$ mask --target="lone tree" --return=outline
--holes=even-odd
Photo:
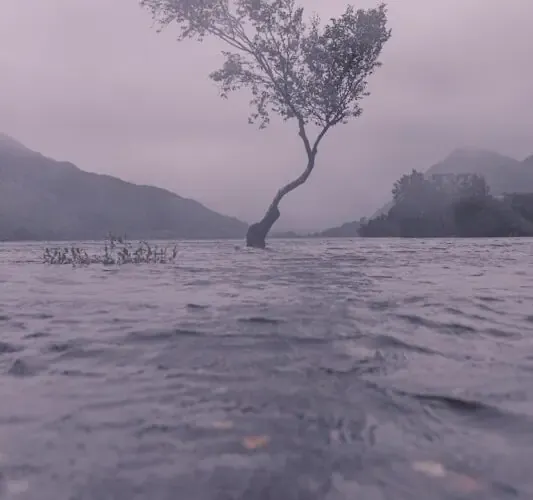
[[[222,67],[209,76],[219,84],[222,97],[227,97],[230,92],[246,87],[252,92],[250,123],[258,123],[260,128],[268,126],[272,112],[285,120],[295,119],[307,158],[305,170],[296,179],[279,189],[262,220],[250,226],[246,238],[249,247],[264,248],[266,236],[280,216],[279,204],[286,195],[307,181],[315,166],[319,144],[331,128],[362,114],[361,101],[367,94],[367,79],[380,64],[378,60],[384,45],[390,37],[385,4],[366,10],[349,5],[341,16],[324,25],[316,14],[304,22],[304,9],[293,0],[140,0],[141,5],[150,10],[161,29],[175,23],[180,27],[178,41],[194,38],[200,41],[208,34],[224,42],[229,50],[223,52],[226,59]]]

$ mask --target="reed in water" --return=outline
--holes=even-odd
[[[42,261],[46,264],[59,265],[86,266],[93,264],[112,265],[135,264],[165,264],[174,262],[177,257],[177,247],[175,244],[172,248],[166,247],[151,246],[147,241],[140,241],[135,245],[128,241],[123,237],[118,237],[111,234],[106,238],[103,249],[100,253],[91,254],[85,249],[74,245],[54,248],[45,248]]]

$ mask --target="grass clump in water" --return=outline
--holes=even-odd
[[[102,252],[90,255],[87,250],[73,245],[69,247],[45,248],[42,261],[46,264],[63,265],[86,266],[92,264],[112,265],[135,264],[166,264],[174,262],[177,256],[177,245],[171,248],[165,247],[152,246],[145,241],[140,241],[135,246],[124,238],[109,234],[105,241],[104,247]]]

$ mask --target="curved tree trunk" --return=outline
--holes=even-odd
[[[280,216],[279,204],[286,195],[298,187],[306,182],[314,168],[316,156],[318,151],[318,146],[330,128],[341,120],[335,119],[324,126],[312,146],[309,140],[305,128],[305,123],[302,117],[298,115],[299,130],[299,134],[303,142],[308,160],[306,168],[300,176],[291,182],[282,187],[277,193],[262,220],[250,226],[246,236],[246,243],[248,247],[264,249],[266,246],[266,238],[271,229]]]
[[[298,178],[281,188],[277,193],[261,221],[251,225],[248,229],[246,237],[246,243],[248,247],[264,249],[266,246],[266,238],[271,229],[280,216],[279,204],[284,197],[289,193],[307,181],[315,165],[316,149],[310,152],[307,166],[304,172]]]

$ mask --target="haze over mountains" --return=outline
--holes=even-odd
[[[121,235],[125,234],[130,238],[171,239],[200,239],[243,238],[248,224],[213,211],[193,200],[184,198],[161,188],[132,184],[114,177],[86,172],[68,162],[53,160],[29,149],[11,137],[0,133],[0,240],[84,240],[101,239],[111,232]]]
[[[490,193],[496,196],[508,193],[533,193],[533,155],[521,161],[492,151],[475,149],[460,148],[455,150],[441,161],[433,165],[424,173],[428,176],[446,174],[478,174],[484,176],[490,188]],[[352,222],[324,231],[319,235],[328,236],[341,236],[348,237],[357,235],[358,222]],[[382,207],[371,216],[375,217],[386,212],[392,207],[392,201]]]
[[[444,159],[430,167],[425,173],[427,176],[447,174],[479,174],[485,178],[490,188],[490,193],[495,196],[507,193],[533,193],[533,155],[522,161],[492,151],[477,149],[460,148],[455,150]],[[373,217],[388,210],[392,204],[388,203],[374,214]]]
[[[87,171],[109,174],[135,183],[161,186],[181,195],[205,202],[212,209],[252,223],[262,217],[278,188],[301,173],[305,158],[296,123],[273,119],[269,128],[260,132],[246,122],[250,111],[248,91],[234,93],[229,100],[221,99],[208,75],[219,68],[223,44],[209,38],[203,43],[177,43],[175,27],[158,34],[149,15],[135,0],[0,0],[0,129],[52,158],[67,159]],[[425,169],[460,145],[477,145],[522,159],[532,153],[533,114],[531,110],[533,79],[531,22],[533,11],[533,0],[395,0],[388,2],[392,36],[382,56],[383,66],[369,79],[370,96],[362,102],[363,115],[346,126],[335,127],[322,144],[316,168],[308,182],[284,200],[282,214],[274,229],[281,231],[315,232],[372,213],[388,200],[392,181],[412,168]],[[343,12],[349,0],[301,0],[307,16],[317,12],[325,22]],[[359,0],[353,4],[364,8],[377,6],[378,0]]]
[[[453,173],[453,174],[466,173],[479,174],[484,176],[490,187],[491,194],[496,195],[515,192],[520,193],[533,192],[533,155],[522,161],[492,151],[465,149],[457,149],[442,161],[433,166],[427,171],[427,175]]]
[[[111,176],[85,172],[71,163],[51,159],[31,150],[13,138],[0,133],[0,240],[66,240],[101,239],[110,231],[133,238],[166,239],[201,239],[242,238],[246,232],[247,224],[236,219],[222,215],[193,200],[184,198],[161,188],[133,184]],[[470,173],[480,174],[485,177],[493,195],[508,193],[533,193],[533,154],[522,161],[488,150],[458,149],[426,170],[427,175]],[[357,236],[358,222],[350,222],[327,230],[315,235],[327,237]],[[376,215],[391,208],[389,203],[377,211]]]

